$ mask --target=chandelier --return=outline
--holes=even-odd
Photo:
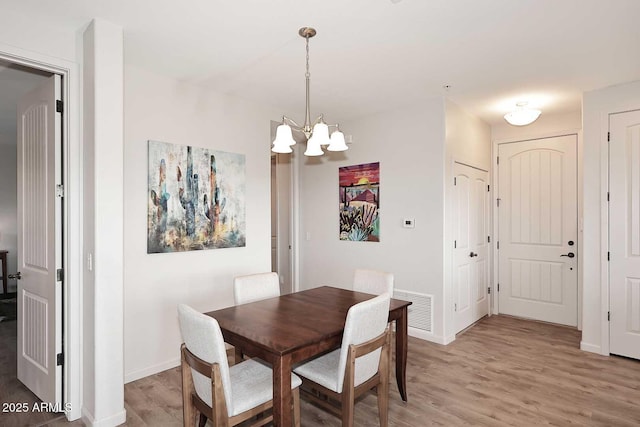
[[[530,124],[534,122],[540,115],[542,111],[535,109],[527,108],[528,102],[518,102],[514,111],[505,114],[504,119],[510,124],[516,126],[525,126]]]
[[[307,148],[303,155],[310,156],[319,156],[323,155],[322,146],[328,146],[326,150],[333,151],[344,151],[348,149],[345,140],[344,135],[340,130],[338,124],[332,125],[325,124],[322,113],[313,124],[310,124],[310,106],[309,95],[310,91],[309,54],[309,38],[316,36],[316,29],[309,27],[304,27],[299,30],[298,34],[306,40],[306,105],[305,120],[302,126],[298,125],[295,121],[285,116],[282,119],[282,123],[278,126],[273,144],[272,151],[278,153],[292,153],[291,147],[296,144],[292,134],[292,130],[303,133],[307,140]],[[334,126],[336,129],[329,137],[329,128]]]

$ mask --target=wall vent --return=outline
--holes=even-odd
[[[432,333],[433,315],[433,297],[432,295],[413,292],[402,290],[395,290],[393,298],[412,302],[413,304],[408,307],[408,326],[414,328]]]

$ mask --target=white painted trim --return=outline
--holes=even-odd
[[[601,268],[601,276],[600,280],[601,288],[601,305],[600,309],[601,329],[600,355],[610,355],[610,324],[608,319],[609,305],[609,263],[607,259],[607,253],[609,250],[609,208],[607,198],[607,193],[609,190],[609,144],[608,140],[609,124],[609,118],[613,111],[602,112],[600,116],[600,138],[601,182],[600,189],[601,211],[600,235],[601,246],[600,250]]]
[[[166,361],[152,366],[125,374],[124,380],[124,384],[138,380],[142,378],[162,372],[180,366],[180,358],[174,358]]]
[[[87,427],[110,427],[120,425],[126,422],[126,411],[122,411],[105,418],[99,420],[95,420],[94,416],[83,408],[82,415],[82,420]]]
[[[79,67],[77,63],[6,45],[0,43],[0,58],[11,62],[61,75],[63,79],[63,98],[65,102],[65,112],[63,116],[63,177],[65,188],[63,227],[63,251],[65,276],[63,298],[63,314],[64,358],[66,366],[63,372],[63,402],[71,404],[71,411],[65,413],[68,420],[72,421],[81,417],[82,392],[81,388],[82,374],[82,355],[81,351],[83,339],[82,332],[82,278],[81,274],[82,220],[81,210],[82,184],[81,175],[82,161],[81,130],[81,115],[79,91],[80,78]]]
[[[580,349],[583,351],[591,352],[593,353],[602,354],[601,347],[595,344],[587,343],[581,340],[580,345]],[[604,355],[608,356],[608,354],[604,354]]]
[[[412,337],[432,342],[443,345],[446,345],[454,341],[455,341],[455,335],[447,337],[439,336],[441,335],[436,335],[430,332],[424,331],[424,330],[412,327],[408,327],[408,335]]]

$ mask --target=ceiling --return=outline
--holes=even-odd
[[[284,114],[300,122],[304,117],[304,87],[305,53],[304,40],[296,34],[301,26],[314,26],[319,34],[310,41],[311,101],[312,117],[324,112],[329,121],[343,121],[406,106],[414,106],[431,97],[443,95],[490,124],[503,123],[502,116],[522,100],[548,114],[580,111],[582,92],[640,79],[640,1],[636,0],[254,0],[109,0],[61,0],[54,2],[23,0],[11,3],[12,11],[53,27],[80,29],[93,17],[100,17],[124,27],[125,62],[174,78],[277,107]]]

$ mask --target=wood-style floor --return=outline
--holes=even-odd
[[[605,357],[579,351],[580,332],[575,329],[501,316],[493,316],[483,320],[458,337],[454,343],[444,347],[410,337],[407,369],[409,402],[402,403],[393,378],[390,399],[390,425],[415,427],[432,425],[449,426],[469,425],[490,426],[582,425],[587,426],[640,426],[640,362],[618,357]],[[180,376],[177,368],[166,371],[125,385],[125,402],[128,426],[182,426],[182,412]],[[301,410],[303,427],[340,426],[339,420],[303,400]],[[356,404],[355,426],[377,426],[377,409],[375,395],[369,394]],[[82,426],[82,422],[66,423],[56,421],[49,426]]]

